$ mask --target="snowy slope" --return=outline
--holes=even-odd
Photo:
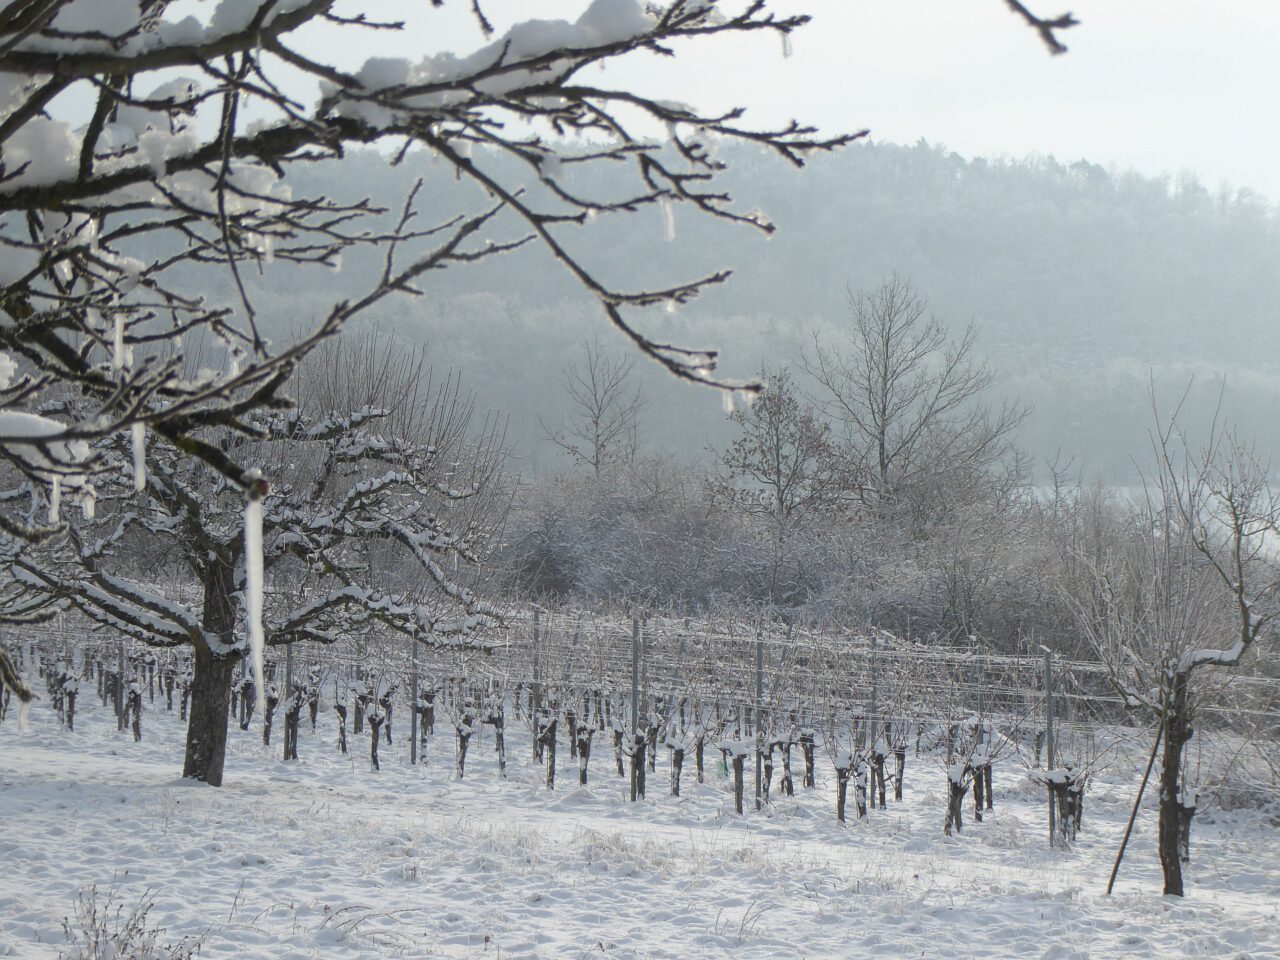
[[[144,741],[137,745],[85,691],[75,734],[62,731],[47,703],[36,704],[24,734],[9,716],[0,732],[0,956],[75,957],[61,930],[81,890],[97,883],[99,903],[111,888],[127,913],[148,890],[153,901],[148,923],[165,929],[161,941],[204,935],[200,957],[599,957],[737,958],[878,956],[944,958],[1280,957],[1280,834],[1259,814],[1206,815],[1193,831],[1189,897],[1183,902],[1160,897],[1151,812],[1143,811],[1115,898],[1101,895],[1132,796],[1143,745],[1099,777],[1086,806],[1084,831],[1070,851],[1047,851],[1043,801],[1014,762],[996,768],[996,812],[951,840],[942,836],[944,772],[931,758],[909,758],[905,802],[845,828],[836,823],[829,764],[819,755],[819,789],[777,803],[767,814],[736,818],[727,784],[714,775],[698,786],[687,764],[683,799],[667,797],[662,758],[645,802],[627,804],[606,743],[596,740],[589,787],[579,788],[564,745],[559,756],[562,784],[549,793],[529,755],[527,733],[509,730],[510,780],[498,780],[491,739],[473,739],[465,781],[452,778],[452,737],[438,730],[426,766],[408,767],[402,728],[392,749],[383,744],[381,773],[369,773],[366,737],[352,738],[358,757],[340,758],[330,717],[312,735],[304,718],[299,762],[281,763],[278,746],[263,748],[259,728],[232,731],[225,788],[213,789],[180,781],[182,726],[158,704],[144,715]]]

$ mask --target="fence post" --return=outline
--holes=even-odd
[[[1045,647],[1046,733],[1047,775],[1052,776],[1055,764],[1053,725],[1054,715],[1052,666],[1051,659],[1051,652]],[[1049,809],[1050,847],[1054,846],[1056,839],[1056,812],[1054,800],[1054,791],[1050,787],[1049,792]]]
[[[871,705],[869,718],[871,731],[870,736],[870,745],[875,746],[877,732],[878,704],[878,681],[879,677],[878,664],[878,635],[873,633],[871,639]]]
[[[533,752],[535,759],[539,754],[538,740],[539,732],[538,726],[542,707],[541,665],[540,661],[541,629],[540,608],[535,606],[533,612],[532,704]]]
[[[975,635],[978,646],[977,650],[978,664],[978,709],[979,725],[977,742],[981,745],[985,740],[986,706],[986,694],[985,690],[986,678],[986,667],[985,648]]]
[[[118,730],[123,730],[125,725],[124,714],[124,679],[125,657],[125,642],[122,636],[118,645],[118,659],[115,692],[115,708],[118,724]]]
[[[632,637],[631,648],[632,670],[631,697],[631,745],[634,752],[638,728],[639,688],[640,660],[640,630],[638,618],[632,617]],[[637,759],[633,756],[632,760],[630,789],[632,803],[638,799],[637,769]]]
[[[415,766],[418,761],[418,736],[419,722],[418,705],[419,691],[417,639],[415,635],[410,636],[411,658],[409,703],[410,717],[410,764]]]
[[[764,734],[762,709],[763,701],[764,644],[762,631],[758,627],[756,638],[756,684],[754,713],[756,746],[755,755],[755,807],[758,812],[762,809],[762,752],[764,748],[763,735]]]
[[[649,681],[648,670],[648,659],[650,639],[650,632],[648,628],[648,616],[640,619],[640,667],[641,699],[644,706],[644,715],[647,720],[652,708],[652,692]]]

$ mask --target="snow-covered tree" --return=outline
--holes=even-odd
[[[441,3],[415,11],[412,22],[384,22],[336,0],[224,0],[196,7],[159,0],[15,0],[0,7],[0,455],[28,486],[2,499],[0,528],[12,541],[45,538],[59,529],[61,497],[74,495],[92,514],[94,474],[106,464],[91,443],[126,434],[139,461],[144,443],[157,458],[195,459],[247,495],[249,516],[270,486],[226,435],[264,439],[290,401],[282,391],[303,355],[354,316],[393,292],[422,293],[431,274],[530,244],[539,245],[597,300],[609,323],[677,376],[715,384],[715,351],[682,348],[645,335],[637,311],[682,303],[728,275],[723,271],[634,290],[588,265],[573,244],[572,231],[593,216],[624,216],[654,205],[681,203],[709,215],[770,231],[761,215],[739,210],[719,186],[713,140],[724,137],[756,142],[799,165],[807,154],[848,143],[857,134],[823,138],[797,123],[763,131],[744,122],[742,111],[706,112],[630,85],[611,85],[586,69],[635,54],[693,56],[719,34],[792,33],[808,18],[775,15],[760,1],[730,11],[696,0],[650,8],[635,0],[592,0],[574,19],[518,21],[499,33],[477,3],[470,6],[478,33],[418,59],[371,57],[348,66],[345,52],[393,31],[419,30],[438,41]],[[389,219],[368,201],[299,195],[290,169],[340,158],[349,146],[393,147],[392,163],[444,162],[457,175],[452,197],[430,199],[436,221],[420,225],[416,190]],[[368,245],[384,251],[383,265],[294,336],[273,344],[254,306],[246,273],[280,264],[337,268],[347,248]],[[599,198],[575,189],[571,172],[586,165],[629,166],[632,190]],[[225,269],[230,295],[206,300],[208,263]],[[196,340],[214,354],[196,366],[187,348]]]
[[[1252,448],[1224,429],[1217,432],[1206,446],[1197,451],[1182,434],[1175,420],[1157,424],[1155,448],[1157,468],[1144,499],[1110,525],[1111,548],[1079,559],[1084,572],[1071,597],[1082,630],[1108,668],[1112,682],[1129,707],[1157,722],[1157,742],[1161,741],[1158,850],[1166,895],[1184,895],[1183,864],[1188,859],[1191,822],[1197,805],[1196,791],[1186,778],[1184,754],[1194,734],[1198,705],[1227,668],[1238,668],[1258,639],[1270,631],[1279,611],[1280,573],[1274,548],[1280,503],[1267,481],[1267,470]]]
[[[500,611],[476,590],[476,572],[503,512],[501,433],[490,427],[473,436],[470,404],[453,380],[433,389],[419,387],[421,357],[367,340],[313,354],[300,371],[308,386],[297,409],[257,423],[265,441],[223,436],[238,459],[276,477],[272,495],[262,501],[261,572],[255,575],[242,523],[242,497],[238,488],[198,461],[161,446],[148,452],[147,484],[139,496],[124,482],[104,474],[98,520],[78,522],[55,546],[28,550],[12,560],[12,575],[35,594],[72,604],[94,622],[153,646],[191,648],[194,670],[184,775],[218,785],[222,777],[229,695],[249,616],[251,577],[263,578],[263,627],[268,646],[305,640],[330,644],[372,632],[397,632],[429,645],[473,644],[476,631],[495,622]],[[180,572],[162,580],[154,572],[160,564]],[[107,460],[129,456],[124,444],[115,445]]]

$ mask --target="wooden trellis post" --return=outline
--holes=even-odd
[[[411,636],[409,640],[410,644],[410,682],[409,701],[410,723],[410,759],[411,765],[417,765],[418,758],[419,713],[418,709],[419,687],[417,644],[416,636]]]
[[[540,675],[541,667],[540,659],[541,647],[541,628],[540,609],[535,607],[533,611],[533,643],[532,666],[532,716],[531,720],[534,732],[533,741],[533,748],[535,760],[541,756],[541,750],[538,735],[538,724],[541,714],[543,694]]]
[[[763,712],[764,643],[762,631],[757,628],[756,643],[756,680],[754,716],[755,725],[755,807],[758,812],[762,809],[762,752],[764,745]]]
[[[638,726],[640,671],[640,630],[638,618],[632,617],[632,628],[631,656],[632,664],[631,703],[631,741],[633,753],[632,759],[630,792],[632,803],[638,799],[638,778],[637,765],[643,762],[643,758],[635,756]]]
[[[1051,652],[1046,647],[1044,651],[1045,658],[1046,733],[1046,743],[1047,775],[1051,777],[1055,766],[1054,733],[1053,728],[1054,712]],[[1050,845],[1054,847],[1056,838],[1056,813],[1054,792],[1050,788],[1048,802],[1050,837]]]

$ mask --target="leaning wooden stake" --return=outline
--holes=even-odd
[[[1164,720],[1163,715],[1160,720],[1147,767],[1140,785],[1138,793],[1107,885],[1106,894],[1111,895],[1114,883],[1134,825],[1141,800],[1151,773],[1162,736],[1164,727]]]

